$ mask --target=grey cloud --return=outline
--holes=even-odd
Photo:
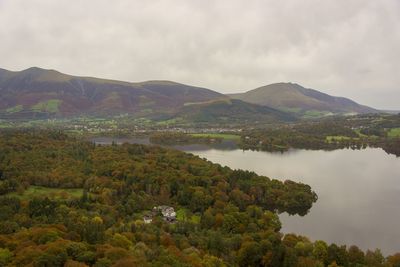
[[[270,83],[282,81],[291,81],[332,94],[350,97],[362,103],[381,108],[400,109],[399,67],[400,51],[400,0],[329,0],[325,1],[311,0],[289,0],[285,1],[265,0],[242,1],[236,0],[150,0],[146,1],[118,0],[113,1],[101,0],[0,0],[0,67],[17,70],[33,66],[56,69],[70,74],[95,76],[132,81],[155,79],[166,79],[210,88],[222,92],[236,92],[248,90]]]

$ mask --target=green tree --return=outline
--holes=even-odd
[[[326,243],[326,242],[319,240],[314,242],[314,247],[312,253],[313,257],[316,259],[321,261],[322,262],[327,263],[328,251],[328,247]]]
[[[10,249],[0,248],[0,266],[6,266],[11,260],[13,256],[13,254],[8,250]]]
[[[376,267],[382,266],[383,263],[385,259],[380,250],[378,249],[374,250],[376,251],[372,251],[368,250],[365,255],[365,264],[368,266],[378,266]]]
[[[252,266],[258,266],[261,264],[263,257],[263,253],[260,246],[257,242],[250,241],[250,242],[244,242],[238,252],[237,263],[238,261],[239,266],[245,266],[243,267]]]
[[[353,245],[354,246],[350,246],[348,250],[348,255],[349,265],[352,266],[359,266],[364,264],[364,254],[358,247]]]

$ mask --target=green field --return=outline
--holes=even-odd
[[[240,140],[240,136],[238,135],[232,134],[214,133],[197,133],[193,134],[189,134],[192,136],[196,137],[213,138],[221,138],[227,140],[231,140],[236,141]]]
[[[353,131],[357,133],[359,137],[369,137],[366,135],[361,133],[359,129]]]
[[[31,199],[35,197],[48,197],[52,199],[66,199],[79,198],[81,197],[83,193],[83,189],[80,188],[70,189],[51,188],[39,186],[31,186],[27,189],[21,194],[14,192],[8,194],[8,196],[14,196],[19,198],[22,200],[27,200]]]
[[[15,113],[19,112],[23,110],[23,106],[21,105],[16,105],[18,106],[11,107],[7,109],[6,110],[7,113]]]
[[[37,111],[42,111],[51,113],[55,113],[59,111],[59,105],[60,105],[62,101],[58,99],[51,99],[51,100],[40,102],[33,106],[32,105],[32,110]]]
[[[345,136],[327,136],[326,139],[327,142],[340,141],[346,140],[350,140],[352,138]]]
[[[388,133],[388,137],[400,137],[400,128],[393,128],[389,130]]]

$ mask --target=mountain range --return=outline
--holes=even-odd
[[[349,99],[331,96],[311,89],[306,89],[297,84],[285,83],[273,84],[240,94],[225,95],[209,89],[191,86],[169,81],[150,81],[134,83],[88,77],[81,77],[64,74],[57,71],[34,67],[21,71],[10,71],[0,68],[0,119],[34,119],[54,117],[89,116],[111,116],[121,114],[130,114],[137,117],[162,118],[166,119],[178,117],[196,121],[241,120],[286,121],[294,120],[297,113],[306,114],[312,112],[322,115],[330,113],[362,113],[377,112],[374,109],[360,105]]]

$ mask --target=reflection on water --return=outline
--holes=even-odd
[[[309,184],[318,195],[318,200],[312,208],[309,214],[303,217],[284,214],[280,215],[283,227],[282,231],[287,233],[291,232],[307,236],[314,240],[319,239],[340,244],[350,245],[354,244],[365,250],[379,248],[386,254],[400,251],[400,158],[387,154],[381,149],[368,148],[364,150],[353,150],[347,149],[331,151],[293,150],[284,153],[276,152],[272,153],[268,152],[244,151],[235,148],[233,143],[222,143],[217,149],[202,145],[175,146],[175,148],[198,155],[213,162],[228,166],[234,169],[243,169],[253,171],[261,175],[282,180],[289,179]],[[150,140],[134,138],[124,139],[105,138],[93,140],[97,143],[109,144],[114,140],[117,144],[126,142],[148,144]]]
[[[400,251],[400,158],[386,154],[383,150],[369,148],[364,150],[351,150],[347,149],[330,151],[293,150],[286,153],[274,153],[236,150],[230,151],[223,151],[212,149],[205,151],[189,150],[189,152],[212,161],[236,169],[244,169],[254,171],[259,174],[283,180],[288,179],[299,181],[309,184],[318,195],[318,200],[309,214],[303,217],[284,214],[280,215],[284,232],[292,232],[305,235],[314,240],[319,239],[339,244],[356,245],[364,249],[370,249],[381,248],[384,253],[391,253]]]

